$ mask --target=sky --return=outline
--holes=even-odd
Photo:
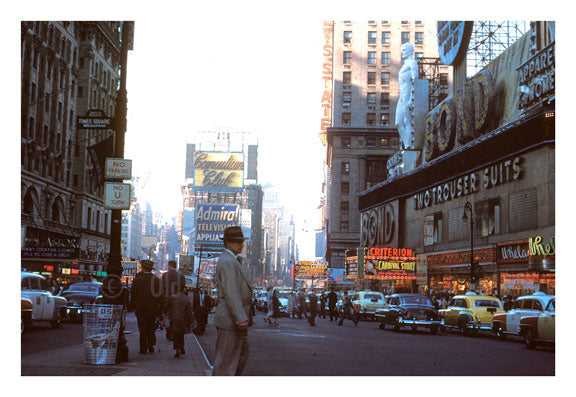
[[[201,13],[185,20],[135,19],[134,51],[129,53],[127,73],[128,107],[128,130],[126,136],[125,157],[133,160],[134,175],[141,177],[143,187],[137,194],[139,201],[150,201],[153,211],[176,217],[183,204],[180,188],[184,181],[186,143],[194,143],[195,132],[224,130],[249,131],[257,134],[259,146],[258,170],[259,184],[273,184],[281,203],[295,218],[299,232],[297,242],[305,259],[314,255],[314,233],[316,208],[320,202],[324,152],[318,133],[321,110],[320,103],[322,84],[320,80],[323,42],[322,21],[298,24],[290,18],[210,16]],[[301,231],[305,226],[309,233]]]

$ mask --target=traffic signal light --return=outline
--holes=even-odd
[[[476,274],[471,274],[470,279],[471,277],[471,283],[476,283],[478,280],[478,275]]]

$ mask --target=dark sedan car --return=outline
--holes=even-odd
[[[394,330],[398,331],[404,326],[410,326],[414,333],[418,327],[425,327],[429,329],[431,333],[436,334],[441,324],[438,313],[428,297],[417,294],[394,294],[389,297],[388,302],[388,307],[376,311],[375,316],[380,328],[383,329],[388,325],[392,326]]]
[[[102,283],[98,282],[77,282],[73,284],[71,286],[59,294],[67,299],[67,314],[71,320],[82,320],[82,308],[84,304],[90,304],[99,303],[100,291]]]

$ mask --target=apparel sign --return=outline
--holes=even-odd
[[[555,42],[553,42],[518,68],[518,82],[520,90],[519,107],[522,109],[527,109],[537,103],[550,97],[555,94]]]
[[[361,213],[361,244],[365,247],[381,246],[385,245],[394,246],[398,244],[398,202],[397,200]]]

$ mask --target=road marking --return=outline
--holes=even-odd
[[[282,335],[286,335],[302,337],[323,338],[327,337],[325,336],[327,335],[309,334],[304,334],[292,332],[288,332],[279,330],[270,330],[258,329],[254,329],[254,331],[267,332]]]
[[[197,343],[203,355],[206,362],[210,369],[211,370],[213,370],[213,366],[209,361],[204,351],[204,350],[201,345],[196,336],[196,335],[193,334],[193,336]]]

